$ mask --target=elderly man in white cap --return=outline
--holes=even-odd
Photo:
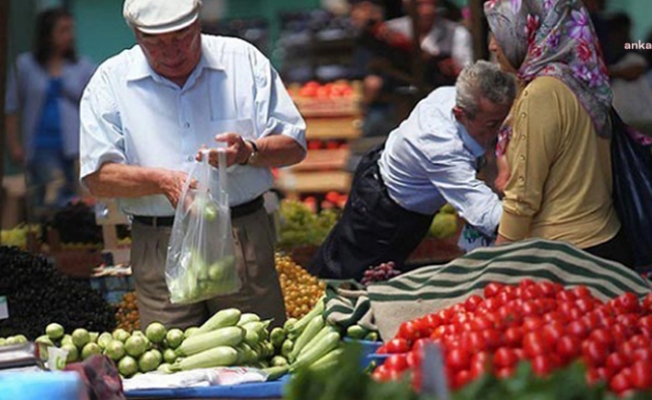
[[[133,218],[131,263],[135,281],[142,327],[153,321],[181,328],[200,324],[211,314],[222,308],[236,307],[244,311],[255,312],[279,325],[285,320],[285,309],[274,261],[274,233],[263,205],[262,195],[271,188],[273,181],[270,168],[298,163],[306,156],[305,124],[268,59],[251,45],[239,39],[202,35],[198,17],[201,6],[201,0],[125,0],[123,14],[134,32],[138,44],[109,59],[100,66],[85,91],[81,104],[81,179],[94,196],[118,198],[121,210]],[[189,169],[203,144],[225,142],[229,169],[229,192],[236,249],[236,264],[244,287],[238,293],[191,305],[170,304],[165,280],[164,268],[174,211]],[[209,159],[216,168],[216,151],[211,149]]]

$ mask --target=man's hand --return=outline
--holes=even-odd
[[[184,186],[188,176],[187,173],[178,171],[168,170],[161,170],[160,173],[159,185],[163,193],[175,209],[177,206],[183,192]],[[192,181],[191,187],[196,187],[196,182]]]
[[[508,244],[512,243],[512,241],[499,234],[495,242],[495,244],[496,246]]]
[[[215,140],[218,142],[222,142],[227,144],[225,151],[226,155],[227,167],[228,167],[234,164],[243,164],[250,156],[253,150],[249,144],[237,133],[230,132],[221,134],[215,136]],[[218,168],[218,149],[209,149],[208,152],[209,157],[208,161],[213,167]],[[202,161],[204,148],[198,152],[196,159],[198,161]]]

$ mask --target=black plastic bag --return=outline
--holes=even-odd
[[[621,119],[613,108],[611,112],[613,127],[613,134],[611,147],[613,179],[613,192],[614,204],[622,225],[622,229],[626,231],[633,251],[636,267],[649,267],[652,263],[652,154],[649,147],[639,143],[631,137],[628,127]]]

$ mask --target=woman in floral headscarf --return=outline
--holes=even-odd
[[[502,68],[518,76],[522,90],[515,103],[501,138],[498,153],[504,152],[510,173],[504,189],[504,207],[497,244],[534,237],[568,242],[595,255],[631,266],[630,253],[612,202],[612,186],[610,148],[611,127],[609,118],[612,96],[606,68],[589,15],[580,0],[490,0],[485,3],[485,12],[492,34],[490,46]]]

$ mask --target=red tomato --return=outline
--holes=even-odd
[[[597,369],[593,368],[589,368],[586,373],[586,380],[589,385],[594,385],[600,381],[602,380],[597,371]]]
[[[417,322],[415,320],[411,321],[404,322],[399,326],[399,330],[396,336],[398,338],[404,339],[409,341],[413,341],[422,337],[422,324]]]
[[[492,298],[496,296],[503,288],[503,285],[499,283],[494,282],[490,282],[487,286],[486,285],[483,292],[486,299]]]
[[[581,344],[580,340],[573,336],[568,335],[564,335],[557,340],[556,349],[557,353],[561,358],[564,363],[572,360],[579,356],[581,352]]]
[[[377,381],[381,382],[385,382],[393,380],[397,380],[400,376],[400,373],[385,366],[385,365],[381,365],[376,368],[372,374],[372,378]]]
[[[548,323],[551,322],[556,321],[563,322],[561,323],[567,322],[566,316],[565,318],[564,315],[557,311],[551,311],[543,315],[543,320]]]
[[[471,362],[471,366],[469,371],[470,373],[472,381],[473,380],[485,374],[489,369],[489,368],[487,364]]]
[[[628,313],[634,313],[640,311],[640,305],[638,301],[638,297],[634,293],[626,292],[616,298],[616,307]]]
[[[531,279],[526,278],[524,279],[523,279],[519,282],[518,287],[524,289],[535,285],[536,283]]]
[[[523,318],[521,310],[515,306],[510,304],[506,304],[500,308],[497,312],[498,316],[500,317],[502,321],[506,322],[508,325],[512,323],[520,324]]]
[[[471,325],[474,331],[482,331],[488,329],[493,328],[493,324],[489,318],[490,317],[484,316],[480,316],[473,318],[471,321]]]
[[[621,354],[627,359],[629,363],[636,361],[634,357],[638,348],[632,343],[628,341],[620,345],[618,349]]]
[[[593,310],[594,308],[594,304],[592,299],[590,298],[579,298],[579,299],[575,301],[575,303],[578,309],[584,314],[589,312]]]
[[[527,332],[539,330],[543,327],[544,323],[542,319],[538,317],[534,316],[526,316],[523,321],[522,327],[525,333],[526,332]]]
[[[516,368],[512,367],[504,367],[506,368],[501,368],[496,370],[495,374],[498,378],[503,379],[505,379],[511,377],[514,373]]]
[[[642,335],[649,339],[652,339],[652,328],[643,327],[639,327],[640,331],[641,335]]]
[[[499,347],[494,354],[493,361],[495,368],[500,369],[500,368],[511,367],[515,365],[519,360],[513,349],[506,347]]]
[[[387,358],[383,364],[387,368],[400,372],[402,372],[409,368],[407,361],[407,353],[400,354],[393,354]]]
[[[438,327],[442,324],[442,320],[440,316],[437,314],[432,313],[425,316],[425,321],[428,326],[431,330],[433,330]]]
[[[606,360],[605,366],[614,373],[619,373],[621,370],[629,365],[628,359],[618,352],[614,352],[609,354]]]
[[[611,334],[614,339],[615,343],[619,345],[627,341],[635,333],[631,327],[626,327],[620,323],[614,322],[610,327]]]
[[[644,309],[648,311],[652,311],[652,293],[646,295],[642,302],[642,305]]]
[[[570,303],[564,303],[560,304],[559,310],[567,319],[571,321],[580,319],[583,315],[579,309],[574,305]]]
[[[472,295],[464,302],[465,308],[468,312],[472,312],[476,310],[477,306],[483,302],[483,298],[477,295]]]
[[[523,288],[521,288],[521,294],[523,299],[529,301],[536,299],[542,296],[541,292],[537,289],[537,287],[533,285],[534,286],[530,286]]]
[[[600,343],[590,339],[588,339],[582,343],[582,354],[584,359],[590,366],[597,367],[601,367],[605,365],[606,359],[608,354],[606,348]]]
[[[410,350],[410,346],[406,340],[402,338],[394,338],[389,341],[384,345],[386,352],[391,354],[408,352]]]
[[[537,286],[539,290],[544,297],[553,298],[554,298],[557,292],[557,289],[553,283],[549,281],[540,281],[542,282],[538,282],[536,286]]]
[[[590,291],[587,287],[583,285],[579,285],[571,289],[574,294],[575,294],[577,298],[592,298],[591,292]]]
[[[472,355],[471,360],[471,362],[472,368],[474,364],[482,365],[485,369],[490,367],[492,362],[492,358],[491,354],[485,351],[482,351]]]
[[[447,308],[438,312],[437,314],[440,318],[442,322],[442,323],[446,323],[446,324],[450,322],[450,320],[454,314],[453,310],[451,308]]]
[[[530,358],[535,358],[536,356],[543,355],[547,354],[550,349],[549,345],[545,340],[540,332],[531,332],[525,333],[523,340],[523,349],[526,355]]]
[[[577,297],[574,292],[573,292],[569,290],[561,290],[556,294],[556,298],[558,301],[562,301],[566,302],[569,301],[573,301],[577,299]]]
[[[628,340],[637,348],[649,348],[650,346],[650,339],[649,339],[645,336],[641,334],[632,337]]]
[[[631,381],[634,387],[641,390],[647,390],[652,389],[652,363],[649,361],[636,361],[631,367],[632,374],[631,377]]]
[[[420,366],[421,358],[421,354],[418,352],[414,351],[410,351],[407,355],[406,360],[409,367],[415,369],[413,368],[417,368]]]
[[[523,333],[523,328],[519,327],[510,327],[505,330],[504,335],[504,339],[505,345],[512,348],[521,346],[524,332]]]
[[[485,347],[487,350],[492,351],[502,345],[502,337],[501,332],[495,329],[488,329],[482,332],[485,342]]]
[[[524,302],[521,308],[522,314],[525,316],[538,316],[542,315],[542,311],[540,307],[538,307],[536,303],[533,301],[529,300]]]
[[[612,349],[614,345],[614,339],[608,330],[604,328],[599,328],[594,330],[589,334],[589,338],[596,341],[601,344],[608,349]]]
[[[486,341],[482,332],[475,331],[469,333],[465,341],[463,341],[465,347],[471,351],[474,352],[484,351],[486,348]]]
[[[563,325],[559,322],[554,322],[543,326],[542,331],[543,336],[546,341],[552,346],[556,346],[556,344],[561,337],[565,335],[565,329]]]
[[[594,314],[587,314],[583,312],[582,311],[582,315],[581,320],[585,323],[589,330],[590,331],[594,330],[600,326],[600,321],[598,317]]]
[[[619,373],[612,378],[609,383],[611,390],[617,393],[621,393],[626,391],[632,389],[633,385],[629,378],[623,373]]]
[[[646,347],[648,348],[641,348],[635,349],[631,355],[630,354],[631,360],[629,361],[639,361],[652,362],[652,348]]]
[[[621,314],[616,316],[616,320],[617,322],[622,324],[626,327],[632,327],[632,328],[637,326],[639,318],[636,314]]]
[[[460,370],[455,376],[455,382],[454,384],[456,388],[460,388],[464,386],[470,382],[473,378],[469,370]]]
[[[471,355],[467,349],[461,348],[456,348],[447,352],[445,359],[446,366],[452,370],[455,371],[465,370],[469,368],[470,365]]]
[[[532,366],[533,370],[537,375],[541,376],[545,376],[549,374],[552,370],[554,366],[551,360],[548,356],[544,355],[539,355],[532,360]]]
[[[567,332],[572,335],[578,339],[582,340],[587,337],[590,331],[586,324],[582,321],[576,320],[570,322],[567,327]]]
[[[611,378],[617,373],[615,373],[608,368],[604,367],[600,367],[595,369],[600,379],[607,382],[611,380]]]

